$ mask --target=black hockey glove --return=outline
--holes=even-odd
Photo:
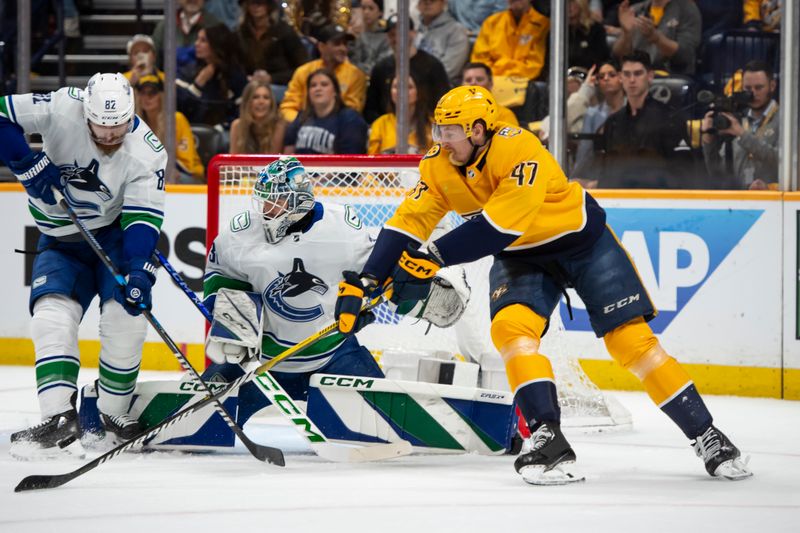
[[[365,295],[371,293],[377,286],[377,282],[373,279],[366,277],[362,278],[355,271],[343,271],[343,279],[339,284],[338,296],[336,301],[334,313],[338,324],[338,328],[341,333],[349,336],[357,332],[367,325],[375,321],[375,315],[370,311],[361,312]]]
[[[431,283],[435,275],[442,265],[433,255],[409,247],[401,256],[391,275],[392,285],[391,301],[398,305],[404,302],[410,302],[415,303],[426,298],[429,294]]]
[[[124,287],[117,286],[114,291],[114,299],[121,304],[127,313],[133,316],[139,316],[143,309],[150,310],[152,307],[151,290],[155,280],[155,266],[147,260],[139,259],[135,259],[131,261],[129,273],[127,277],[127,283]]]
[[[16,176],[27,192],[33,198],[40,199],[49,205],[55,205],[56,201],[51,187],[55,187],[60,191],[64,189],[60,169],[52,163],[43,150],[39,152],[32,152],[19,161],[10,161],[8,165],[10,169]]]

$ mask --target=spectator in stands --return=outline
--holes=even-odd
[[[448,0],[448,10],[453,17],[468,29],[471,34],[477,34],[481,26],[488,16],[506,9],[508,5],[507,0]]]
[[[623,88],[618,66],[615,59],[611,59],[601,64],[595,76],[599,101],[598,105],[589,107],[586,111],[581,132],[585,135],[595,135],[604,124],[608,116],[620,110],[627,102]],[[596,188],[597,180],[589,178],[596,175],[593,169],[595,139],[580,139],[577,144],[575,163],[569,177],[582,180],[582,185],[586,188]]]
[[[743,67],[742,89],[753,94],[747,110],[742,117],[726,112],[719,112],[730,124],[727,128],[713,129],[713,111],[709,111],[704,117],[702,127],[703,152],[707,169],[712,179],[732,179],[733,188],[757,190],[769,189],[777,189],[780,133],[779,106],[773,97],[776,87],[776,81],[770,67],[763,61],[751,61]],[[726,162],[725,143],[730,143],[730,160]]]
[[[743,23],[750,29],[768,32],[779,32],[781,21],[781,0],[744,0],[743,12],[744,17]]]
[[[486,63],[491,69],[496,82],[499,76],[538,79],[542,73],[546,55],[549,26],[549,19],[531,6],[530,0],[508,0],[508,9],[490,16],[483,23],[472,51],[471,61]]]
[[[347,107],[343,101],[338,79],[333,72],[325,68],[320,68],[310,74],[307,79],[306,93],[306,102],[303,109],[287,129],[284,141],[284,154],[364,154],[367,140],[367,125],[361,116],[354,109]]]
[[[478,62],[470,62],[464,66],[462,75],[463,79],[462,85],[475,85],[483,87],[491,92],[493,88],[493,79],[491,70],[486,64]],[[516,115],[508,108],[497,103],[498,113],[497,120],[515,126],[519,126]]]
[[[288,84],[295,70],[309,60],[306,50],[295,30],[280,18],[280,7],[277,0],[243,0],[243,19],[237,34],[244,69],[249,76],[256,72],[263,72],[273,85],[272,91],[279,103],[282,99]]]
[[[582,67],[572,67],[568,69],[566,77],[567,101],[567,133],[580,133],[583,128],[584,117],[589,107],[596,103],[595,68],[593,65],[588,71]],[[540,123],[537,128],[531,128],[543,142],[547,142],[549,138],[549,114]]]
[[[629,0],[625,0],[619,4],[618,13],[619,21],[622,32],[614,43],[612,51],[617,58],[629,54],[634,50],[647,50],[654,68],[666,70],[671,74],[694,75],[697,53],[701,37],[701,17],[700,12],[693,0],[647,0],[631,6]]]
[[[391,84],[395,74],[395,56],[398,48],[397,19],[395,15],[387,20],[387,37],[394,53],[380,60],[372,70],[364,111],[364,116],[368,123],[374,122],[377,118],[390,110],[391,100]],[[448,76],[441,62],[430,54],[417,48],[415,44],[416,36],[413,21],[409,18],[409,40],[408,51],[410,75],[416,80],[419,93],[427,95],[429,107],[433,109],[438,100],[450,87]]]
[[[627,99],[627,105],[608,117],[602,129],[602,142],[606,152],[603,171],[598,186],[605,188],[680,188],[686,185],[680,182],[681,168],[676,159],[676,149],[684,144],[685,121],[679,112],[674,112],[666,105],[653,99],[648,92],[654,76],[649,54],[644,51],[636,51],[622,58],[621,71],[623,88]]]
[[[365,74],[357,67],[348,61],[348,43],[353,41],[354,37],[341,26],[335,25],[323,26],[317,36],[317,45],[320,55],[320,59],[309,61],[296,69],[289,83],[288,88],[280,105],[281,114],[287,122],[292,122],[297,116],[300,111],[304,110],[308,100],[306,92],[310,74],[323,68],[335,73],[337,80],[337,92],[340,92],[344,104],[358,112],[363,111],[367,82]]]
[[[599,64],[608,59],[610,53],[607,43],[605,30],[602,24],[593,20],[589,7],[589,0],[570,0],[568,6],[569,40],[568,52],[569,50],[568,64],[574,67],[583,67],[587,69]]]
[[[419,48],[440,60],[443,65],[452,84],[457,86],[460,81],[461,71],[469,56],[470,46],[466,28],[452,17],[446,10],[448,0],[418,0],[418,7],[420,14],[420,21],[419,34],[421,38]]]
[[[383,0],[361,0],[361,6],[363,30],[357,36],[350,53],[350,60],[366,74],[369,74],[379,59],[390,54],[391,50],[385,31],[385,22],[383,18]]]
[[[140,78],[147,75],[157,75],[163,83],[165,79],[165,73],[156,67],[156,51],[154,43],[150,36],[143,34],[136,34],[127,42],[127,50],[129,61],[129,70],[122,74],[128,79],[131,86],[135,86]]]
[[[205,10],[205,0],[179,0],[179,6],[175,21],[177,28],[176,34],[178,61],[179,67],[191,61],[191,51],[197,39],[198,34],[201,29],[219,25],[221,21]],[[163,49],[164,37],[164,26],[167,20],[172,24],[172,18],[167,16],[158,22],[153,32],[152,37],[155,45],[156,53],[160,56]]]
[[[280,154],[283,147],[283,142],[286,130],[286,124],[281,117],[268,78],[256,75],[248,84],[243,92],[239,116],[231,125],[230,138],[230,153],[265,154]]]
[[[176,154],[176,166],[172,175],[168,178],[171,183],[204,183],[204,167],[196,148],[193,134],[188,119],[178,110],[175,114]],[[136,114],[146,123],[159,139],[165,139],[166,129],[166,119],[163,100],[164,86],[163,81],[158,77],[151,74],[138,78],[135,88],[135,104]]]
[[[743,0],[694,0],[701,14],[702,26],[701,43],[705,43],[712,36],[728,30],[740,28],[743,22]]]
[[[430,100],[424,94],[420,94],[425,88],[418,88],[413,76],[410,76],[408,82],[408,102],[410,131],[408,137],[408,154],[424,154],[432,144],[431,133],[432,109],[429,105]],[[396,131],[397,125],[396,108],[398,92],[398,85],[396,77],[392,82],[391,89],[391,105],[390,112],[376,119],[371,126],[367,154],[395,154],[397,141]]]
[[[247,81],[245,74],[238,61],[238,49],[234,36],[223,23],[200,30],[195,44],[196,60],[182,68],[176,81],[178,107],[192,123],[198,122],[210,125],[229,124],[236,116],[238,109],[238,100]]]
[[[241,15],[241,11],[240,7],[237,3],[230,0],[205,0],[205,11],[216,18],[227,26],[230,30],[235,32],[240,22]],[[239,0],[240,5],[243,0]]]

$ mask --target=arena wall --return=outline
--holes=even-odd
[[[685,363],[701,391],[708,393],[800,399],[800,258],[797,245],[800,232],[800,193],[760,192],[598,191],[595,195],[608,212],[609,222],[636,262],[647,289],[660,312],[651,324],[669,352]],[[3,266],[5,303],[0,308],[0,364],[33,365],[34,358],[29,333],[28,296],[33,255],[14,253],[14,249],[35,251],[36,233],[23,189],[14,183],[0,185],[0,212],[9,223],[0,236],[0,260]],[[196,292],[201,292],[205,245],[205,186],[169,186],[161,250],[168,250],[168,258]],[[575,320],[570,320],[563,300],[558,310],[565,325],[568,349],[574,352],[591,378],[603,388],[639,389],[638,381],[610,360],[602,344],[589,329],[587,317],[579,298],[573,293],[571,299]],[[163,271],[154,289],[155,315],[196,365],[203,365],[203,319]],[[98,312],[96,303],[87,313],[80,330],[82,364],[96,367],[99,350],[97,326]],[[178,370],[178,363],[151,329],[145,349],[143,369]]]

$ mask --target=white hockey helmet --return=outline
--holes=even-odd
[[[255,210],[262,214],[262,221],[268,242],[273,244],[279,242],[285,235],[290,226],[301,219],[313,209],[314,203],[313,184],[301,162],[294,157],[281,157],[261,170],[254,186],[253,199]]]
[[[121,73],[97,73],[91,77],[83,94],[83,104],[84,116],[88,124],[91,138],[99,144],[108,145],[114,145],[122,143],[125,135],[132,130],[134,115],[134,101],[133,92],[127,79]]]

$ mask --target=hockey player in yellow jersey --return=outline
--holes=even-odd
[[[502,356],[514,398],[531,430],[530,450],[516,458],[515,467],[526,482],[539,485],[572,483],[584,479],[574,471],[575,454],[560,429],[560,412],[551,362],[538,349],[549,318],[566,288],[574,288],[586,305],[594,332],[603,339],[611,356],[640,379],[653,402],[683,430],[711,476],[737,480],[752,475],[733,443],[712,424],[712,417],[686,371],[662,347],[646,322],[657,314],[631,260],[606,223],[605,212],[578,183],[568,181],[555,159],[530,132],[496,121],[497,106],[490,92],[478,86],[462,86],[449,91],[436,105],[433,130],[434,145],[420,163],[420,180],[384,226],[360,276],[349,273],[341,283],[335,312],[341,333],[354,334],[362,300],[391,279],[393,303],[416,301],[426,297],[432,277],[441,266],[471,262],[491,254],[494,258],[489,282],[492,341]],[[429,244],[426,252],[419,250],[441,218],[452,209],[468,221]]]

